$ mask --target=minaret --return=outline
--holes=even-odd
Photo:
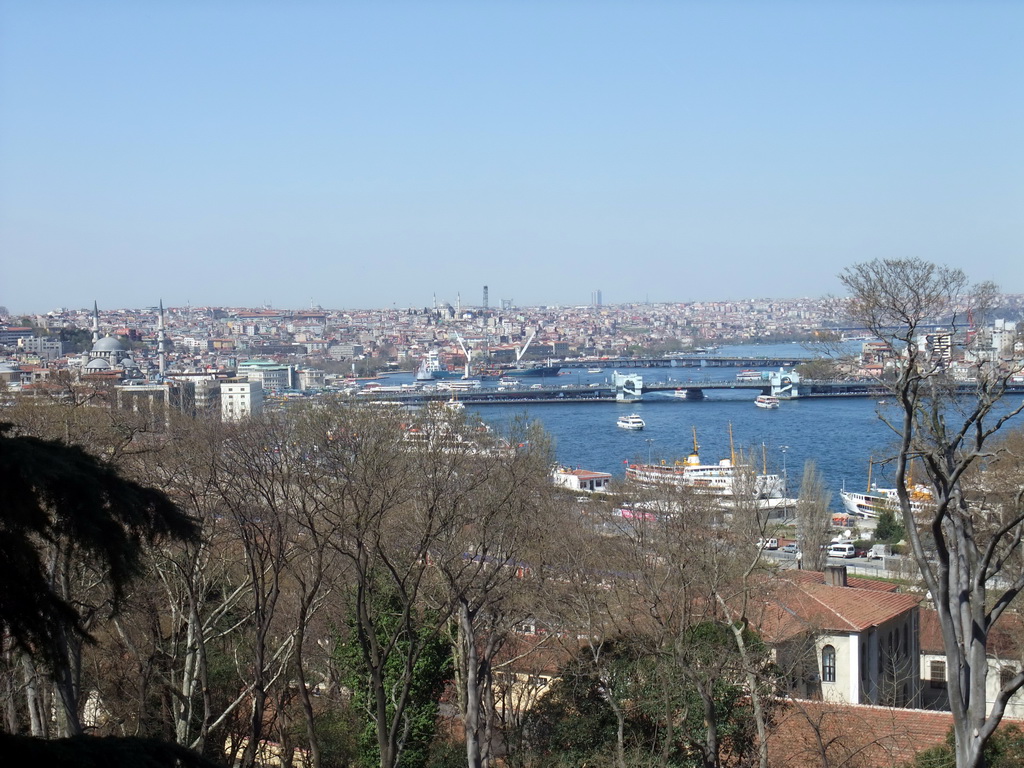
[[[165,372],[165,355],[166,341],[164,319],[164,309],[161,298],[159,308],[158,331],[158,348],[159,374],[162,380]]]
[[[98,306],[96,301],[94,299],[93,325],[92,326],[93,336],[92,341],[94,347],[99,340],[99,325]]]

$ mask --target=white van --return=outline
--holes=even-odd
[[[829,557],[844,558],[856,558],[856,549],[852,543],[833,543],[828,548],[827,553]]]
[[[759,539],[758,545],[761,549],[768,550],[779,550],[779,543],[777,538],[768,538],[766,539]]]

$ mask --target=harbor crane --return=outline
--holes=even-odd
[[[536,328],[531,334],[524,345],[521,348],[516,346],[516,366],[521,368],[521,360],[526,353],[529,347],[536,335]]]

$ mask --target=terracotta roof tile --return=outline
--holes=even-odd
[[[750,617],[768,642],[777,643],[809,631],[859,632],[888,621],[916,607],[921,600],[920,596],[869,588],[828,586],[807,575],[790,576],[808,572],[787,571],[775,578],[772,591],[766,595],[760,615]]]
[[[1003,615],[989,636],[988,653],[989,657],[1019,659],[1024,645],[1024,623],[1019,615],[1008,613]],[[936,611],[932,609],[922,609],[921,614],[919,642],[922,653],[937,654],[945,654],[944,645]]]
[[[897,592],[900,586],[892,582],[875,579],[861,578],[850,575],[846,584],[851,588],[875,590],[889,592]],[[808,583],[825,584],[825,574],[820,571],[815,571],[792,569],[778,572],[778,577],[799,583]]]
[[[950,713],[814,701],[792,701],[786,703],[776,717],[775,725],[768,739],[771,768],[801,768],[818,765],[855,765],[859,768],[894,768],[905,765],[917,752],[942,744],[952,724]]]

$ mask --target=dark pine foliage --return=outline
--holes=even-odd
[[[44,657],[52,656],[52,640],[67,629],[82,632],[77,610],[54,591],[48,578],[42,550],[59,542],[69,544],[104,571],[116,604],[132,577],[140,574],[144,544],[163,538],[192,541],[199,536],[197,524],[185,514],[160,490],[149,488],[122,477],[115,468],[75,446],[12,433],[13,425],[0,423],[0,632],[30,653]]]
[[[20,766],[45,766],[49,768],[221,768],[221,764],[216,763],[178,745],[153,739],[79,736],[65,739],[49,740],[0,733],[0,749],[5,765]]]

